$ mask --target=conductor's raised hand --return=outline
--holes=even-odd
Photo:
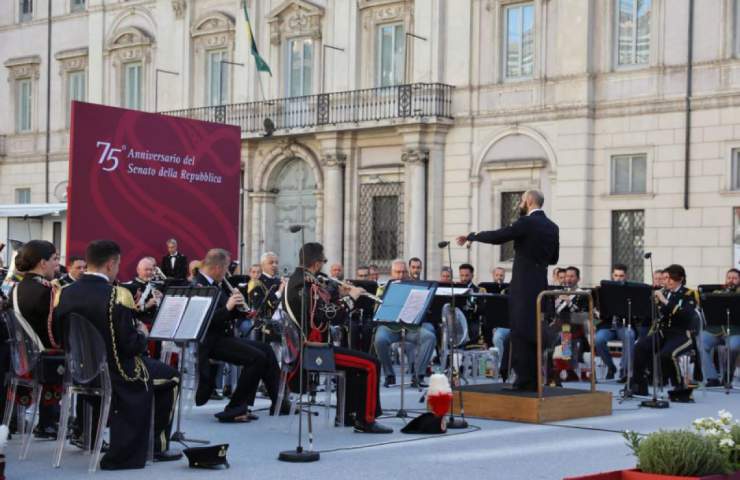
[[[463,246],[468,242],[467,237],[468,236],[460,236],[456,237],[456,242],[458,246]]]

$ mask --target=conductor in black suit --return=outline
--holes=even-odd
[[[187,257],[178,252],[178,243],[173,237],[166,242],[168,253],[167,255],[163,256],[161,263],[161,269],[167,278],[183,279],[187,279],[188,275],[188,261]]]
[[[523,193],[519,206],[520,218],[511,225],[494,231],[485,231],[458,237],[457,242],[459,246],[475,241],[492,244],[502,244],[513,240],[515,252],[511,281],[509,288],[510,299],[509,304],[511,327],[511,339],[513,351],[513,366],[518,378],[512,387],[516,390],[537,390],[536,303],[538,294],[547,288],[547,266],[557,263],[559,256],[559,227],[548,218],[541,209],[544,203],[544,195],[535,189]]]

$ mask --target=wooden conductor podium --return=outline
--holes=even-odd
[[[458,388],[462,394],[465,413],[472,416],[490,419],[534,423],[544,423],[576,418],[612,415],[612,393],[596,391],[595,380],[595,363],[593,313],[593,300],[589,291],[561,290],[548,290],[540,293],[537,299],[537,364],[542,367],[542,313],[541,302],[544,297],[554,297],[564,295],[587,296],[589,301],[588,316],[588,330],[591,353],[591,384],[589,390],[568,388],[550,387],[543,386],[542,368],[538,368],[538,390],[530,392],[509,390],[507,385],[502,383],[471,385]],[[459,412],[460,408],[459,396],[454,395],[453,411]]]

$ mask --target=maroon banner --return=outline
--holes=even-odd
[[[115,240],[122,248],[121,279],[133,278],[137,261],[144,256],[153,256],[159,262],[166,253],[166,240],[173,237],[178,241],[179,251],[191,260],[201,258],[209,248],[220,247],[229,250],[237,259],[240,171],[240,132],[238,127],[73,101],[70,148],[67,232],[67,255],[82,255],[87,244],[96,239]]]

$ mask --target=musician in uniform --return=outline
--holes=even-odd
[[[659,290],[653,292],[658,309],[658,317],[649,334],[637,341],[635,346],[633,383],[631,391],[639,395],[647,395],[652,371],[653,342],[659,356],[663,377],[670,380],[673,385],[675,394],[690,392],[684,384],[677,361],[677,357],[692,348],[694,341],[692,332],[696,315],[697,302],[694,292],[685,287],[686,278],[685,269],[681,265],[673,264],[663,271],[667,273],[666,292]]]
[[[283,293],[283,282],[279,275],[279,260],[277,255],[272,252],[267,252],[262,255],[258,273],[256,268],[252,267],[250,271],[254,270],[255,275],[250,275],[250,280],[247,287],[247,300],[249,305],[254,309],[259,309],[258,314],[262,319],[271,319],[278,307]],[[259,338],[266,342],[280,342],[279,332],[274,331],[269,322],[266,322],[260,332]]]
[[[61,291],[55,313],[55,317],[65,332],[72,312],[83,316],[97,329],[105,343],[113,393],[110,412],[110,446],[100,462],[101,469],[118,469],[143,468],[146,462],[150,437],[151,407],[154,399],[154,461],[169,461],[181,459],[182,453],[169,451],[169,438],[176,400],[178,394],[179,374],[175,369],[143,355],[147,344],[148,332],[144,324],[134,319],[135,309],[133,298],[127,289],[112,285],[119,271],[121,251],[116,243],[106,240],[99,240],[88,244],[85,254],[88,270],[81,278]]]
[[[452,270],[449,266],[445,266],[441,268],[439,280],[440,283],[451,283],[452,281]]]
[[[17,321],[22,322],[31,327],[33,339],[40,351],[49,352],[57,349],[61,355],[61,341],[56,338],[52,314],[55,295],[58,289],[51,281],[59,264],[59,259],[54,244],[43,240],[31,240],[21,248],[15,260],[16,267],[25,273],[22,281],[15,285],[10,297],[12,307],[16,314]],[[59,388],[54,389],[49,385],[44,387],[42,401],[39,407],[39,421],[34,430],[34,435],[38,438],[56,439],[59,414],[58,399]],[[55,365],[49,364],[50,368],[44,370],[51,372],[64,363],[58,361]],[[61,385],[62,378],[50,379],[55,385]]]
[[[178,243],[173,237],[166,242],[168,254],[162,257],[161,268],[166,277],[184,280],[188,277],[189,269],[189,265],[187,257],[178,251]]]
[[[728,337],[728,333],[723,325],[712,325],[702,331],[701,340],[701,359],[704,378],[707,387],[717,387],[722,385],[716,368],[713,359],[713,352],[716,347],[723,343],[729,347],[730,363],[731,371],[727,373],[732,378],[737,357],[740,353],[740,333],[736,332]],[[719,290],[713,293],[740,293],[740,270],[733,268],[726,272],[725,284],[723,289]]]
[[[482,345],[486,343],[486,336],[483,331],[483,325],[480,318],[475,297],[469,296],[467,301],[462,309],[470,326],[469,331],[470,340],[468,345]],[[459,266],[459,275],[460,283],[470,290],[470,293],[486,293],[485,289],[480,287],[474,283],[474,267],[468,263],[464,263]],[[488,339],[490,344],[491,339],[489,334]]]
[[[405,333],[406,353],[413,361],[415,375],[412,379],[412,386],[424,386],[423,382],[427,368],[432,357],[437,340],[434,325],[426,319],[417,329],[409,330]],[[388,387],[397,383],[391,357],[391,345],[401,340],[401,327],[381,325],[376,330],[374,346],[382,365],[385,376],[384,386]],[[392,283],[409,279],[406,264],[402,259],[392,261],[391,268],[391,278],[387,284],[379,288],[377,295],[382,297],[384,290]]]
[[[565,366],[559,369],[567,371],[567,381],[577,381],[578,377],[575,370],[585,351],[589,348],[586,336],[586,331],[582,323],[574,321],[578,314],[582,314],[588,312],[588,297],[577,295],[570,295],[566,294],[554,299],[555,312],[553,324],[559,332],[558,337],[553,346],[560,346],[561,360],[565,360]],[[579,290],[580,270],[574,266],[569,266],[564,269],[565,273],[565,281],[564,286],[571,290]],[[551,384],[560,385],[560,379],[551,377]],[[562,365],[562,361],[555,363]],[[565,339],[568,343],[562,344]]]
[[[193,283],[197,286],[219,286],[222,291],[204,339],[199,348],[199,380],[196,396],[196,406],[204,405],[210,398],[216,382],[216,369],[212,368],[209,360],[221,361],[242,367],[236,386],[225,409],[216,415],[218,420],[224,422],[243,422],[257,418],[248,411],[254,401],[259,383],[263,381],[272,404],[270,414],[284,411],[277,406],[280,372],[276,357],[269,345],[263,343],[235,337],[235,323],[244,313],[246,301],[239,291],[232,292],[224,283],[226,273],[230,260],[230,254],[225,250],[216,248],[208,251],[203,261],[202,266]]]
[[[357,287],[349,287],[346,298],[340,298],[338,291],[333,294],[317,283],[316,278],[326,262],[323,246],[318,243],[305,243],[299,253],[300,265],[289,278],[286,292],[285,307],[291,321],[300,329],[302,316],[305,321],[304,337],[309,341],[320,342],[328,342],[328,332],[332,317],[339,310],[346,311],[352,308],[352,299],[357,299],[364,291]],[[380,364],[376,358],[368,354],[335,346],[333,350],[337,368],[344,371],[346,376],[346,412],[345,425],[354,425],[355,431],[366,433],[392,433],[392,429],[383,426],[375,420],[382,412],[380,403],[379,384]]]
[[[137,276],[130,281],[122,283],[121,286],[129,291],[134,299],[137,311],[136,318],[146,324],[150,329],[157,314],[158,307],[163,295],[156,287],[153,282],[155,277],[155,269],[156,265],[154,257],[143,257],[138,263],[136,268]]]
[[[58,286],[62,287],[70,284],[79,279],[84,272],[86,267],[86,264],[84,258],[77,256],[69,256],[67,264],[67,272],[57,280],[55,282]]]
[[[495,267],[492,272],[492,276],[493,282],[499,285],[504,285],[505,281],[506,270],[502,267]]]
[[[506,226],[496,231],[473,233],[456,238],[459,246],[474,241],[493,244],[502,244],[513,240],[515,252],[514,265],[509,289],[510,295],[509,305],[511,325],[511,339],[513,351],[513,367],[517,374],[517,382],[512,386],[515,390],[537,390],[536,307],[537,295],[547,287],[547,266],[556,263],[559,257],[559,229],[542,211],[545,196],[540,192],[531,190],[524,193],[519,206],[520,218],[510,226]]]
[[[408,269],[409,275],[412,280],[421,280],[421,276],[423,268],[423,263],[421,259],[417,257],[412,257],[408,263]]]

